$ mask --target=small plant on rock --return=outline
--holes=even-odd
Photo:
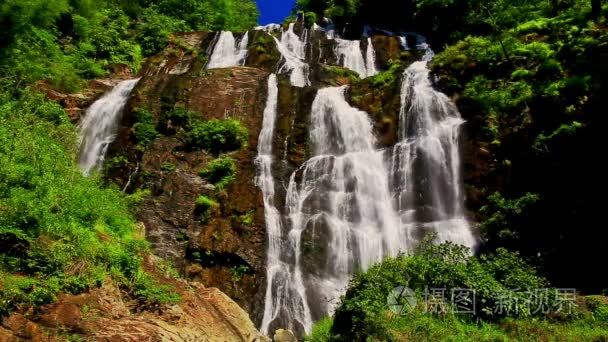
[[[203,219],[209,218],[208,217],[212,208],[216,207],[219,205],[216,201],[209,197],[204,195],[202,195],[197,198],[195,205],[195,209],[198,214],[200,214]]]
[[[188,147],[192,149],[203,149],[217,155],[223,152],[229,152],[238,150],[247,144],[248,134],[247,128],[239,121],[235,119],[220,120],[215,119],[203,122],[198,121],[192,124],[192,128],[187,133],[185,137],[185,141]]]
[[[211,183],[215,185],[218,190],[222,190],[228,185],[235,179],[236,171],[236,165],[234,159],[229,156],[223,156],[216,159],[211,162],[200,172],[200,176],[206,179]]]

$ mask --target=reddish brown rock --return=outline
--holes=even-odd
[[[62,295],[56,303],[21,313],[15,313],[3,320],[0,326],[0,342],[38,341],[68,341],[68,337],[89,341],[211,341],[262,341],[266,340],[255,328],[246,312],[216,288],[208,288],[196,283],[190,283],[156,274],[157,280],[164,284],[172,285],[182,298],[180,303],[154,312],[146,311],[140,312],[137,308],[137,304],[131,301],[110,282],[85,294],[77,295]],[[148,259],[147,268],[152,268],[152,259]]]

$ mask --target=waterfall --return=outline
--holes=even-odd
[[[258,149],[258,155],[256,162],[258,173],[256,183],[262,190],[264,201],[266,230],[268,238],[267,257],[267,282],[263,320],[260,331],[268,335],[270,324],[280,317],[284,327],[294,329],[293,322],[297,322],[303,326],[312,326],[312,321],[309,309],[304,295],[305,289],[297,275],[291,272],[291,266],[282,259],[285,246],[281,216],[274,203],[275,191],[274,179],[272,173],[272,148],[274,127],[277,115],[278,89],[276,75],[271,73],[268,80],[268,97],[263,116],[263,127],[259,136]]]
[[[284,201],[285,207],[279,210],[274,204],[274,182],[270,171],[271,133],[276,115],[276,93],[269,79],[269,96],[264,118],[264,129],[260,136],[260,167],[260,185],[264,193],[269,244],[265,311],[261,330],[266,334],[279,327],[288,328],[301,335],[310,331],[313,321],[332,313],[339,297],[343,294],[353,273],[400,252],[409,252],[426,232],[436,232],[438,241],[450,241],[474,248],[476,241],[465,218],[460,168],[459,131],[463,122],[455,106],[448,97],[432,88],[426,61],[413,63],[405,72],[401,92],[401,108],[399,114],[399,141],[393,148],[379,149],[373,133],[373,125],[367,113],[350,106],[345,99],[346,87],[332,87],[319,90],[312,105],[309,136],[312,157],[291,174]]]
[[[342,65],[342,66],[358,73],[361,78],[365,78],[377,74],[377,69],[375,65],[375,53],[371,38],[367,39],[366,57],[364,58],[361,47],[361,40],[348,40],[336,38],[336,44],[335,52],[338,59],[338,64]]]
[[[293,86],[302,87],[310,85],[309,74],[309,66],[305,61],[306,41],[301,39],[294,31],[294,23],[290,23],[287,31],[283,31],[281,37],[280,41],[273,36],[273,38],[282,57],[281,65],[277,73],[287,73],[291,72],[290,81]]]
[[[232,32],[226,31],[222,31],[215,45],[207,66],[207,69],[222,68],[244,65],[248,50],[248,32],[246,32],[238,43],[238,45]]]
[[[80,146],[79,147],[79,165],[85,175],[89,175],[93,171],[101,167],[107,150],[109,145],[114,139],[123,110],[128,100],[130,93],[140,79],[133,79],[120,82],[113,89],[91,105],[88,109],[82,122],[79,127]]]
[[[378,72],[376,66],[376,57],[375,52],[371,38],[367,38],[366,60],[366,77],[370,77],[376,75]]]
[[[427,62],[423,60],[414,63],[406,69],[402,85],[399,136],[400,142],[394,147],[392,164],[393,176],[391,188],[396,189],[397,207],[401,216],[401,220],[408,229],[424,232],[435,231],[440,241],[450,241],[470,247],[474,247],[476,243],[464,214],[462,187],[460,169],[459,132],[463,122],[456,107],[446,95],[434,90],[431,84]]]
[[[268,333],[270,326],[287,327],[299,333],[310,332],[313,320],[333,312],[336,301],[343,292],[354,270],[364,269],[381,260],[383,256],[396,254],[407,247],[407,235],[400,231],[398,214],[394,209],[388,181],[388,169],[384,162],[384,151],[377,149],[371,121],[366,113],[350,106],[345,99],[345,87],[333,87],[319,90],[312,105],[310,139],[313,156],[291,175],[286,195],[284,221],[275,219],[276,208],[271,208],[267,224],[269,240],[268,271],[265,312],[261,331]]]
[[[268,80],[268,94],[258,148],[256,183],[263,193],[267,236],[267,262],[264,313],[260,330],[267,335],[278,328],[290,329],[300,336],[310,331],[314,321],[332,313],[354,272],[368,268],[385,257],[410,252],[422,236],[428,232],[435,232],[439,241],[450,241],[472,247],[476,244],[465,216],[460,167],[459,132],[463,121],[455,106],[447,96],[433,89],[426,64],[434,54],[423,38],[418,36],[417,47],[426,51],[422,61],[414,63],[404,72],[399,115],[398,144],[389,148],[379,148],[374,133],[374,126],[368,114],[350,106],[346,100],[346,87],[331,87],[318,90],[311,108],[308,143],[310,158],[291,173],[286,187],[282,184],[277,188],[273,174],[273,144],[278,98],[277,77],[273,73]],[[290,73],[291,84],[300,87],[309,85],[308,66],[305,62],[306,39],[300,39],[293,31],[295,25],[291,24],[275,41],[283,59],[277,73]],[[364,54],[360,41],[337,39],[336,53],[340,64],[358,73],[362,78],[376,74],[375,53],[371,38],[367,38],[367,48]],[[400,39],[405,48],[407,42]]]

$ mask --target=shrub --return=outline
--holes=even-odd
[[[495,240],[501,240],[505,243],[511,243],[520,238],[520,232],[523,222],[534,213],[534,207],[540,198],[537,194],[527,193],[521,197],[514,199],[507,199],[497,192],[488,197],[488,203],[480,209],[480,213],[485,217],[480,226],[480,229],[484,237],[492,242]]]
[[[485,78],[484,76],[478,76],[468,83],[464,91],[463,96],[472,101],[488,112],[518,112],[521,107],[525,105],[526,101],[530,100],[533,96],[533,91],[531,85],[523,81],[507,82],[494,82]]]
[[[237,282],[241,281],[244,275],[251,273],[251,272],[250,268],[246,265],[239,265],[232,268],[231,269],[231,278],[233,282]]]
[[[493,254],[479,258],[473,257],[466,248],[449,243],[432,245],[432,237],[424,240],[412,256],[401,255],[396,258],[388,258],[381,263],[373,266],[366,272],[355,275],[350,284],[336,311],[332,333],[342,339],[351,340],[364,340],[374,338],[382,340],[390,339],[390,332],[386,321],[387,296],[396,286],[405,286],[413,289],[421,300],[428,288],[444,289],[448,295],[452,289],[475,289],[475,315],[481,319],[493,321],[507,315],[522,316],[526,317],[532,315],[530,308],[525,306],[526,290],[539,289],[547,286],[544,279],[536,275],[535,270],[520,259],[518,255],[502,249]],[[508,303],[510,309],[498,313],[494,309],[508,293],[513,301]]]
[[[549,135],[540,134],[536,139],[532,147],[532,148],[538,152],[545,152],[549,150],[549,145],[557,139],[566,137],[570,137],[576,134],[583,126],[580,122],[574,121],[570,124],[563,124]]]
[[[140,109],[135,110],[134,114],[136,122],[133,126],[133,132],[135,136],[137,143],[143,146],[148,144],[157,138],[159,134],[156,129],[153,119],[152,113],[146,109]]]
[[[200,195],[196,200],[195,204],[195,208],[205,219],[209,214],[211,210],[211,209],[218,206],[218,203],[214,200],[204,195]]]
[[[132,296],[140,302],[140,308],[147,309],[155,309],[165,305],[177,304],[181,300],[181,296],[174,292],[174,290],[172,286],[160,284],[151,278],[149,275],[142,271],[141,271],[136,274],[132,285],[133,291]]]
[[[486,64],[505,58],[500,45],[496,42],[484,37],[479,37],[469,36],[455,44],[448,47],[434,57],[432,64],[440,68],[448,68],[455,71],[459,71],[465,69],[470,65],[475,64]]]
[[[395,63],[390,66],[389,70],[384,71],[377,74],[369,78],[370,83],[375,87],[389,87],[394,86],[395,83],[400,80],[403,69],[402,65],[399,63]]]
[[[148,250],[148,243],[140,237],[130,210],[129,200],[116,188],[104,188],[99,179],[85,177],[75,162],[76,138],[73,125],[36,111],[56,110],[51,106],[39,106],[39,97],[26,94],[17,100],[0,104],[0,209],[0,245],[0,315],[6,314],[19,305],[39,305],[54,301],[59,292],[77,293],[98,285],[109,276],[117,283],[129,290],[136,274],[143,272],[140,255]]]
[[[176,167],[173,163],[167,162],[163,162],[161,166],[161,171],[165,172],[166,173],[170,173],[174,171],[175,171]]]
[[[201,115],[196,112],[192,111],[180,106],[174,106],[171,110],[164,112],[162,118],[162,122],[163,126],[169,130],[174,131],[178,127],[190,128],[194,119]]]
[[[315,323],[310,334],[305,336],[304,339],[305,342],[323,342],[330,341],[331,335],[331,330],[333,323],[333,319],[329,317],[325,317]]]
[[[193,149],[204,149],[212,153],[217,154],[224,152],[234,151],[239,149],[247,144],[248,132],[239,120],[233,119],[220,120],[214,119],[203,122],[195,122],[192,126],[191,130],[186,134],[185,140],[187,145]]]
[[[237,221],[246,226],[251,226],[254,224],[255,216],[255,211],[253,210],[251,210],[246,213],[246,214],[238,216],[237,219]]]
[[[184,21],[160,14],[152,8],[148,8],[143,11],[141,18],[138,22],[136,28],[137,32],[136,39],[142,47],[144,57],[145,56],[151,56],[159,52],[166,47],[169,41],[169,35],[174,32],[179,32],[188,31],[189,27]]]
[[[117,155],[104,162],[104,168],[107,170],[117,169],[128,166],[129,161],[126,155]]]
[[[317,21],[317,17],[316,13],[312,12],[306,12],[304,16],[305,24],[308,27],[312,27]]]
[[[215,185],[217,189],[222,190],[228,185],[235,179],[236,171],[236,165],[234,159],[229,156],[223,156],[216,159],[211,162],[200,172],[200,176],[207,179],[211,183]]]

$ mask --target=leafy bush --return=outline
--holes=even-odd
[[[54,301],[58,292],[77,293],[98,285],[109,276],[122,286],[129,288],[136,274],[142,271],[140,255],[148,250],[148,245],[137,233],[134,220],[129,210],[129,202],[121,192],[113,188],[103,188],[99,179],[85,177],[75,163],[76,141],[75,130],[62,113],[63,118],[57,119],[57,109],[52,105],[45,105],[40,96],[26,92],[21,98],[0,104],[0,261],[0,315],[6,314],[19,305],[39,305]]]
[[[149,275],[142,271],[140,271],[135,275],[132,286],[133,290],[133,297],[140,301],[140,308],[148,309],[152,309],[167,305],[177,304],[182,299],[179,295],[173,291],[173,287],[168,285],[162,285],[153,280]]]
[[[549,150],[549,144],[556,139],[566,136],[571,136],[575,135],[577,131],[583,127],[582,123],[574,121],[570,124],[563,124],[557,129],[547,136],[541,133],[536,139],[532,147],[537,151],[541,152]]]
[[[400,316],[389,316],[385,318],[390,335],[387,340],[406,341],[485,341],[489,342],[500,341],[601,341],[608,338],[608,330],[603,322],[590,320],[577,320],[565,323],[546,320],[516,319],[508,318],[497,324],[484,322],[475,322],[450,314],[443,316],[435,316],[416,311]],[[305,341],[317,342],[334,341],[343,341],[327,332],[331,327],[331,319],[323,319],[315,324],[310,335],[305,337]]]
[[[533,95],[533,91],[529,83],[517,81],[513,82],[493,82],[487,79],[483,76],[478,76],[468,83],[464,91],[463,96],[477,104],[482,108],[489,112],[495,111],[502,112],[514,112],[519,110],[527,101],[531,99]]]
[[[251,226],[254,224],[255,216],[255,212],[256,211],[252,210],[243,215],[241,215],[236,218],[238,222],[246,226]]]
[[[238,120],[234,119],[219,120],[214,119],[203,122],[195,122],[187,133],[185,139],[187,145],[193,149],[204,149],[212,153],[217,154],[224,152],[235,151],[246,145],[248,137],[248,131]]]
[[[106,73],[105,67],[114,63],[126,64],[134,71],[138,70],[145,56],[149,56],[156,53],[166,46],[169,34],[176,31],[203,30],[226,30],[243,31],[257,25],[258,12],[254,1],[248,0],[200,0],[100,1],[96,2],[59,0],[48,1],[34,0],[5,0],[0,7],[0,21],[4,30],[0,38],[0,75],[16,79],[18,83],[31,84],[39,80],[45,80],[61,91],[76,92],[85,84],[84,80],[99,77]]]
[[[186,128],[190,127],[194,119],[201,115],[196,112],[188,110],[184,107],[176,106],[170,110],[164,113],[163,117],[164,125],[168,127],[173,127],[177,126],[186,127]]]
[[[196,211],[198,211],[204,219],[210,214],[211,209],[218,206],[218,204],[216,201],[209,197],[204,195],[201,195],[196,199],[195,206]]]
[[[492,242],[497,241],[502,241],[509,245],[520,238],[522,221],[525,222],[527,216],[533,215],[534,205],[538,202],[540,198],[537,194],[527,193],[522,197],[515,199],[507,199],[497,192],[488,197],[488,203],[480,209],[480,213],[485,217],[481,224],[480,229],[484,237]]]
[[[389,87],[394,86],[395,83],[401,79],[401,75],[403,70],[403,66],[399,63],[393,63],[388,70],[379,73],[369,78],[370,83],[375,87]]]
[[[176,168],[177,167],[173,164],[169,162],[165,162],[161,164],[161,171],[166,172],[164,173],[169,173],[173,172]]]
[[[234,266],[231,270],[231,279],[233,282],[237,282],[241,281],[244,275],[248,274],[252,273],[251,272],[250,268],[246,265],[237,265],[239,266]]]
[[[161,14],[151,8],[148,8],[143,11],[140,19],[137,24],[137,34],[135,38],[142,47],[143,56],[151,56],[159,52],[166,47],[169,41],[169,37],[170,33],[188,31],[190,28],[184,20]]]
[[[316,22],[317,24],[317,17],[316,13],[312,12],[306,12],[304,15],[304,17],[305,23],[307,27],[312,27]]]
[[[136,122],[133,126],[133,132],[137,143],[144,146],[148,144],[157,138],[159,134],[156,129],[154,122],[152,113],[146,109],[141,108],[134,111]]]
[[[486,37],[481,37],[469,36],[455,44],[447,47],[435,56],[432,62],[433,65],[440,68],[448,68],[455,71],[463,70],[475,64],[484,64],[504,58],[503,52],[499,44]]]
[[[507,315],[511,315],[527,317],[535,313],[525,306],[526,290],[545,288],[547,284],[544,279],[536,275],[534,269],[521,260],[517,255],[502,249],[493,254],[478,258],[471,256],[466,248],[449,243],[433,246],[432,239],[428,238],[419,245],[414,255],[410,256],[402,255],[396,258],[389,258],[374,266],[364,273],[357,274],[350,283],[346,293],[336,311],[332,333],[340,338],[350,340],[363,340],[367,338],[388,339],[390,335],[385,316],[387,295],[396,286],[406,286],[414,290],[421,299],[427,288],[441,288],[450,293],[451,289],[475,289],[475,315],[480,318],[492,321]],[[508,311],[498,312],[494,310],[507,294],[513,297]],[[520,290],[512,292],[511,288]]]
[[[215,185],[218,190],[222,190],[228,185],[235,179],[236,171],[236,165],[234,159],[229,156],[223,156],[216,159],[211,162],[200,172],[200,176],[207,179],[211,183]]]
[[[329,317],[325,317],[315,323],[310,334],[305,336],[304,339],[305,342],[321,342],[330,341],[331,337],[331,329],[333,325],[333,319]]]

